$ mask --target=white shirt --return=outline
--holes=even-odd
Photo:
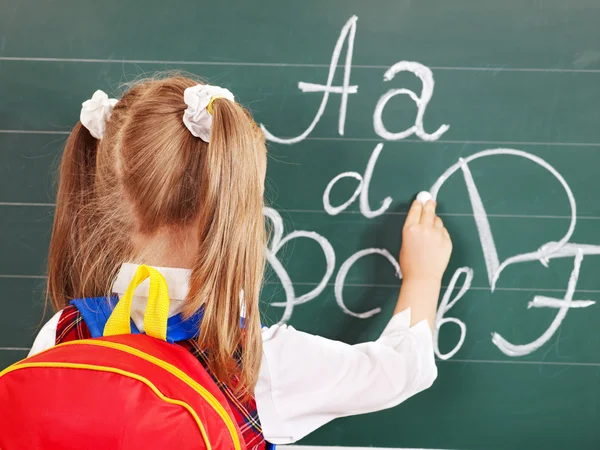
[[[393,317],[377,341],[352,345],[297,331],[292,326],[278,325],[263,329],[263,353],[258,382],[255,389],[255,397],[265,439],[274,444],[289,444],[300,439],[334,419],[346,416],[368,413],[393,407],[432,385],[437,376],[431,330],[425,320],[410,328],[410,310],[408,309]],[[157,268],[167,280],[171,301],[170,316],[179,314],[188,291],[190,271],[185,269]],[[31,350],[30,356],[55,345],[56,330],[60,315],[60,311],[42,328]],[[143,316],[147,300],[148,284],[148,280],[137,288],[132,303],[132,318],[139,329],[143,331]],[[124,263],[114,283],[113,292],[119,295],[124,294],[138,266]]]

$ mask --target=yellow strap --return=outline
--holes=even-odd
[[[136,288],[144,281],[150,277],[150,283],[148,300],[144,317],[144,330],[147,335],[166,341],[167,322],[170,302],[168,292],[168,287],[165,279],[159,271],[151,267],[142,264],[137,270],[132,281],[127,290],[118,303],[113,311],[106,324],[104,330],[104,336],[108,336],[124,334],[131,334],[131,329],[130,320],[132,299]]]
[[[214,114],[213,107],[213,103],[216,99],[223,98],[224,98],[223,96],[219,95],[214,95],[210,100],[206,108],[208,112],[212,115]]]

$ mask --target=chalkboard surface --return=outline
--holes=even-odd
[[[26,355],[43,313],[45,262],[53,214],[54,174],[68,132],[78,118],[80,104],[99,88],[118,96],[122,84],[164,70],[188,71],[232,90],[270,135],[267,198],[269,219],[281,226],[283,234],[269,246],[270,267],[263,296],[266,323],[284,319],[300,329],[353,343],[377,338],[391,314],[401,282],[394,274],[402,224],[412,195],[426,188],[437,192],[442,216],[453,237],[455,250],[446,279],[436,339],[439,375],[434,387],[390,411],[336,421],[304,440],[310,445],[459,449],[597,449],[600,444],[600,308],[595,302],[599,299],[600,244],[600,3],[595,0],[413,0],[191,1],[0,0],[0,288],[3,294],[0,322],[0,363],[2,367]]]

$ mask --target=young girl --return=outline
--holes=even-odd
[[[394,315],[378,340],[353,346],[303,333],[285,325],[261,329],[258,306],[267,242],[263,212],[263,194],[266,169],[265,139],[249,114],[227,90],[200,84],[182,76],[139,83],[116,101],[100,91],[82,105],[81,120],[73,129],[63,154],[55,219],[49,254],[48,294],[57,313],[42,329],[30,353],[34,354],[59,343],[101,335],[110,306],[77,300],[112,293],[123,295],[139,264],[155,265],[167,281],[171,299],[169,337],[192,352],[225,392],[248,449],[294,442],[336,418],[390,408],[432,385],[437,375],[431,339],[441,281],[451,253],[451,241],[431,201],[412,205],[405,224],[400,262],[404,280]],[[141,333],[149,285],[143,284],[135,292],[131,318]]]

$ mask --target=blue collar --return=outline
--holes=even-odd
[[[113,296],[109,297],[103,297],[77,299],[69,302],[78,309],[93,338],[102,337],[105,325],[111,313],[118,301],[118,297]],[[169,318],[167,324],[167,341],[171,343],[198,337],[201,322],[204,314],[204,307],[201,307],[193,316],[186,320],[184,320],[181,313]],[[141,334],[132,319],[131,326],[132,334]]]

